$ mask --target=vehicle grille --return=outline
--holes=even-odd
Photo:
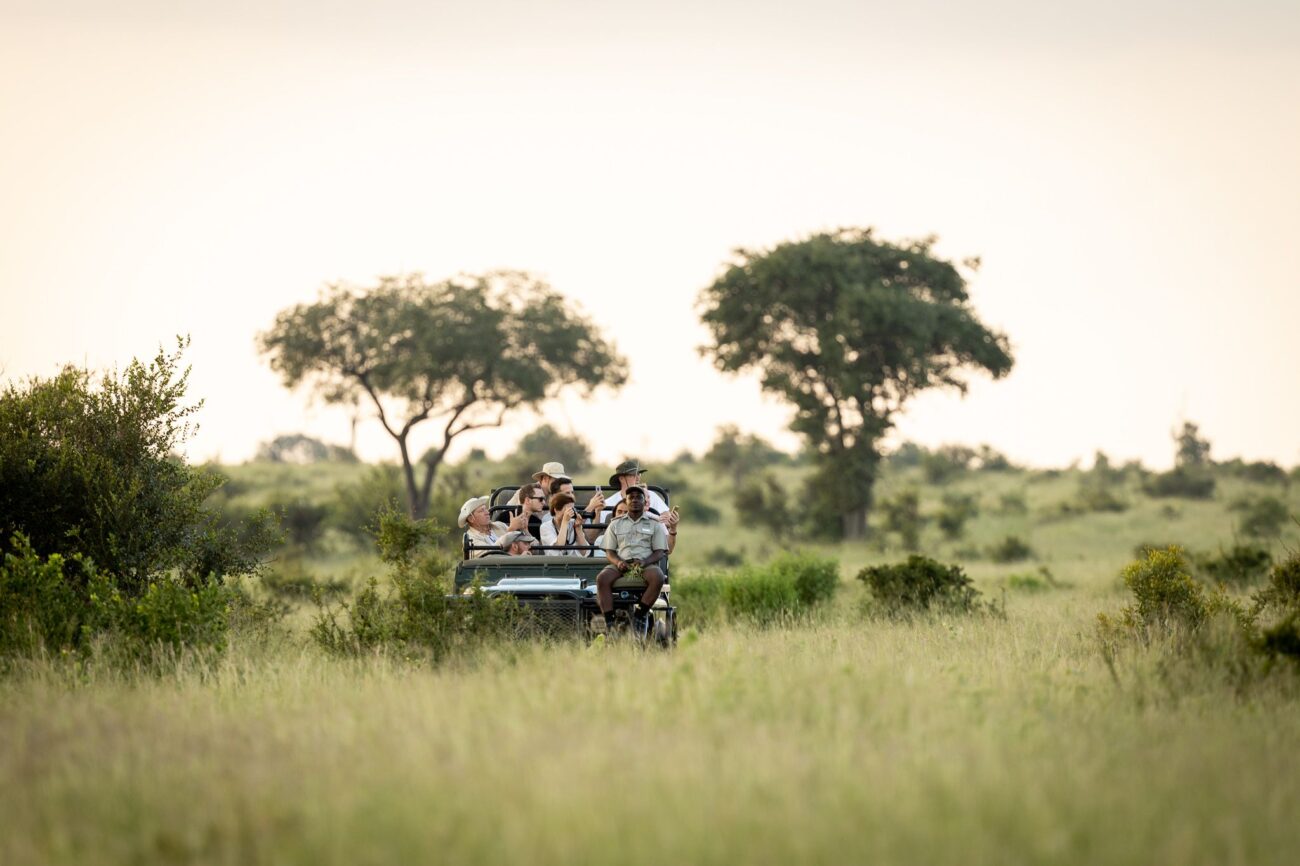
[[[521,607],[526,614],[520,619],[519,630],[522,635],[552,637],[574,637],[583,634],[584,624],[580,605],[572,601],[521,600]]]

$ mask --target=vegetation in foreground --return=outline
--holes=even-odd
[[[0,863],[355,863],[445,859],[457,862],[652,862],[942,862],[1287,863],[1300,842],[1299,718],[1300,572],[1294,529],[1277,515],[1300,512],[1289,476],[1260,464],[1209,463],[1203,450],[1186,458],[1195,485],[1150,491],[1151,472],[1098,459],[1090,470],[1020,471],[987,449],[900,447],[881,470],[882,520],[870,542],[797,551],[802,519],[794,508],[753,519],[754,500],[787,504],[810,467],[725,432],[712,453],[654,468],[694,511],[673,569],[686,632],[676,652],[493,639],[508,624],[486,608],[479,620],[451,617],[434,567],[450,536],[435,524],[380,523],[383,561],[361,528],[394,490],[392,470],[343,460],[301,467],[274,462],[224,468],[231,480],[180,513],[183,541],[142,571],[103,566],[77,546],[43,551],[14,533],[0,577],[5,666],[0,693]],[[262,508],[280,514],[284,537],[265,571],[193,568],[210,537],[227,539],[217,550],[249,551]],[[432,502],[484,489],[510,471],[481,455],[441,472]],[[194,487],[166,487],[185,505]],[[99,616],[74,623],[46,612]],[[730,486],[736,473],[762,483]],[[1168,546],[1194,540],[1187,555]]]

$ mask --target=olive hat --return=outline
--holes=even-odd
[[[623,475],[639,474],[647,472],[648,470],[639,466],[638,462],[634,460],[627,460],[617,465],[613,474],[609,479],[609,486],[614,487],[619,487],[618,478]]]

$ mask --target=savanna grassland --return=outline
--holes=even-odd
[[[872,612],[858,570],[906,558],[896,532],[880,533],[877,541],[820,548],[840,561],[840,587],[832,605],[768,628],[728,615],[691,624],[689,583],[714,570],[721,551],[753,563],[807,544],[801,535],[773,539],[739,511],[726,478],[701,462],[660,467],[721,512],[716,525],[683,524],[672,582],[683,611],[684,636],[672,653],[574,642],[492,645],[436,663],[385,654],[344,660],[324,654],[306,635],[315,608],[290,596],[283,628],[233,633],[230,649],[215,662],[182,657],[154,673],[49,659],[22,663],[0,682],[0,863],[843,863],[1293,863],[1300,848],[1300,674],[1287,660],[1245,671],[1232,658],[1195,654],[1177,643],[1132,641],[1103,653],[1096,614],[1115,614],[1132,599],[1118,576],[1139,545],[1176,543],[1210,555],[1241,540],[1241,499],[1273,497],[1300,514],[1298,487],[1221,475],[1212,500],[1151,498],[1133,473],[1110,482],[1124,510],[1079,510],[1086,472],[969,471],[935,484],[917,467],[891,467],[877,490],[879,502],[918,492],[921,551],[964,567],[994,611],[888,618]],[[257,506],[290,492],[310,502],[371,471],[362,465],[276,466],[229,466],[232,505]],[[380,569],[375,557],[332,531],[307,548],[282,550],[272,568],[339,585],[345,598]],[[934,520],[946,493],[973,496],[978,506],[958,538],[945,538]],[[1279,560],[1298,545],[1298,526],[1291,522],[1262,543]],[[467,465],[462,482],[475,490],[493,483],[492,463]],[[800,466],[773,469],[796,505]],[[1021,558],[997,554],[1010,535],[1022,542]],[[1250,583],[1228,591],[1244,599]]]

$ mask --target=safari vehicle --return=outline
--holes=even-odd
[[[601,548],[593,544],[581,546],[590,556],[561,555],[547,552],[561,548],[534,546],[535,555],[517,556],[498,555],[500,548],[472,544],[466,534],[463,539],[463,559],[457,566],[454,579],[455,593],[467,593],[477,584],[489,595],[514,598],[528,613],[531,629],[549,636],[573,636],[588,640],[606,631],[596,598],[596,577],[608,563]],[[651,639],[665,648],[676,643],[677,635],[676,610],[670,602],[670,564],[666,556],[660,564],[666,579],[652,610]],[[632,609],[645,590],[646,584],[638,575],[624,574],[615,581],[613,589],[616,629],[630,626]],[[519,486],[495,487],[488,502],[492,519],[506,522],[519,507],[505,504]],[[584,503],[595,491],[616,492],[617,488],[602,486],[574,486],[575,498]],[[669,504],[669,490],[650,485]],[[605,531],[607,523],[598,520],[585,525]],[[491,550],[487,555],[471,558],[476,550]]]

